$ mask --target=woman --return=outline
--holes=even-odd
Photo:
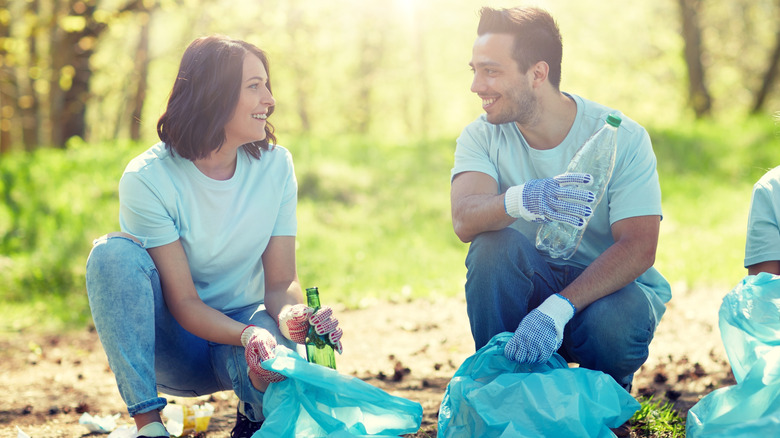
[[[330,309],[325,308],[313,316],[304,301],[295,261],[297,186],[290,152],[276,145],[272,126],[267,120],[274,110],[267,59],[261,50],[250,44],[218,35],[197,39],[185,50],[166,110],[157,125],[160,142],[130,162],[119,183],[121,231],[98,238],[87,262],[87,289],[94,322],[125,403],[137,426],[139,437],[169,436],[158,414],[167,402],[157,392],[183,396],[198,396],[232,388],[241,401],[232,437],[250,437],[262,422],[262,397],[267,385],[284,377],[260,367],[260,362],[271,357],[277,342],[292,348],[303,342],[310,323],[322,334],[328,334],[340,352],[341,330]]]

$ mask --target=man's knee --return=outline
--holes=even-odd
[[[513,260],[518,252],[522,252],[528,244],[528,240],[519,232],[511,228],[506,228],[501,230],[482,233],[476,236],[470,245],[466,260],[466,267],[471,268],[479,265],[488,266],[493,266],[504,263],[508,260]]]
[[[614,376],[633,374],[647,359],[649,354],[649,345],[653,339],[655,328],[655,318],[649,302],[639,287],[628,287],[628,288],[594,302],[583,313],[584,321],[578,324],[576,337],[582,342],[583,335],[593,341],[585,341],[595,353],[603,358],[601,370]]]

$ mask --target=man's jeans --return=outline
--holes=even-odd
[[[128,237],[112,235],[97,239],[87,261],[86,282],[89,300],[95,327],[108,358],[109,364],[116,378],[119,390],[131,416],[164,408],[167,400],[158,396],[158,391],[175,396],[193,397],[232,389],[245,404],[245,415],[252,421],[262,421],[262,393],[254,388],[249,380],[243,347],[212,343],[190,334],[178,324],[165,305],[158,273],[152,259],[142,246]],[[295,350],[295,345],[281,335],[275,322],[266,312],[263,305],[246,307],[226,314],[234,320],[268,329],[279,342]]]
[[[466,291],[467,309],[476,349],[482,348],[495,334],[507,331],[514,332],[527,313],[538,306],[548,297],[561,291],[583,272],[580,268],[563,264],[548,264],[524,235],[511,228],[498,231],[481,233],[472,242],[466,259],[467,273]],[[625,287],[596,301],[577,313],[565,327],[563,343],[558,353],[569,362],[576,363],[585,368],[601,371],[611,376],[625,388],[630,389],[634,373],[646,361],[656,325],[654,314],[644,292],[633,282]]]

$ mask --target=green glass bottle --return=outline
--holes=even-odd
[[[316,333],[315,327],[311,325],[307,333],[306,340],[306,349],[309,362],[336,369],[334,350],[329,340]],[[314,309],[315,314],[321,307],[318,287],[306,288],[307,301],[307,305]]]

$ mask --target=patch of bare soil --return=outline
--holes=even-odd
[[[424,417],[421,429],[410,437],[435,437],[438,409],[447,384],[459,365],[474,352],[463,298],[443,298],[396,303],[376,303],[362,310],[337,310],[344,332],[345,353],[337,359],[340,372],[355,376],[394,395],[417,401],[423,406]],[[33,438],[98,436],[77,423],[83,412],[98,415],[122,414],[117,424],[132,424],[116,388],[115,381],[95,332],[86,330],[59,335],[21,334],[0,337],[0,381],[3,385],[0,401],[0,438],[17,436],[17,428]],[[656,400],[670,400],[682,416],[702,397],[714,389],[734,383],[717,328],[717,310],[726,291],[694,291],[678,288],[651,346],[651,357],[637,374],[632,395],[637,397],[653,395]],[[216,408],[207,431],[198,435],[202,437],[227,437],[234,424],[237,399],[230,391],[196,399],[168,397],[170,402],[191,405],[208,401]]]

